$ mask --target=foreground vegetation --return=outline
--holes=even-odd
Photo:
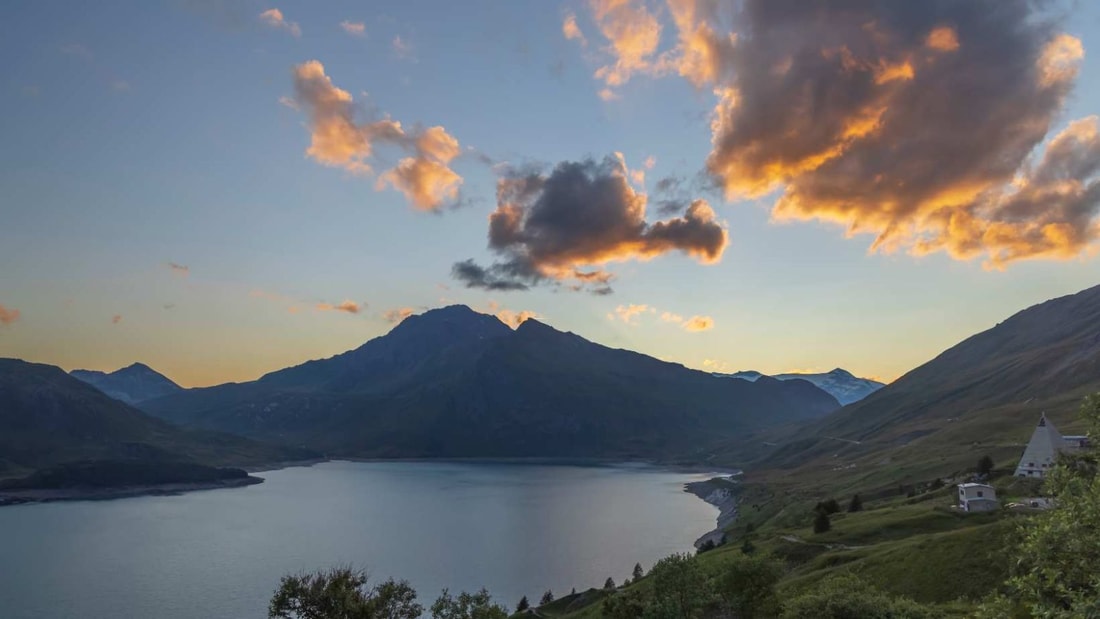
[[[741,502],[750,508],[726,534],[725,543],[694,556],[676,554],[661,560],[646,574],[640,565],[620,587],[609,577],[604,587],[556,598],[547,591],[536,608],[524,597],[516,607],[515,616],[573,619],[834,618],[909,619],[952,616],[975,616],[987,619],[1039,617],[1057,619],[1100,617],[1100,451],[1095,442],[1089,450],[1061,456],[1043,490],[1056,500],[1054,509],[1036,514],[1008,510],[970,515],[949,507],[955,487],[939,479],[886,492],[823,500],[811,505],[777,499],[760,488],[747,488]],[[270,605],[271,618],[418,618],[424,611],[408,583],[389,581],[369,589],[362,575],[347,569],[323,574],[285,578]],[[509,614],[484,591],[453,597],[446,591],[429,609],[433,619],[498,619]],[[994,482],[1003,497],[1034,495],[1040,488],[1032,481],[1003,476]],[[1100,436],[1100,393],[1085,399],[1080,413],[1091,437]],[[982,457],[974,473],[985,478],[997,475],[992,459]]]

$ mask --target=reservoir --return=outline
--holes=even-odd
[[[675,552],[692,552],[692,541],[715,526],[716,509],[682,490],[684,483],[709,477],[642,465],[595,466],[486,462],[337,462],[257,473],[266,483],[248,487],[126,499],[22,505],[0,508],[0,615],[7,619],[228,618],[266,618],[267,602],[283,574],[350,565],[368,570],[374,583],[390,577],[409,580],[427,608],[445,586],[453,592],[485,588],[511,611],[522,595],[537,601],[548,588],[558,596],[602,585],[609,576],[621,584],[637,562],[648,570],[656,560]]]

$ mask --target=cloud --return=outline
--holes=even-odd
[[[614,275],[603,268],[607,263],[631,260],[646,260],[677,250],[704,264],[718,263],[728,243],[728,233],[705,200],[695,200],[682,216],[650,223],[646,219],[647,196],[631,186],[625,161],[620,157],[607,157],[602,161],[562,162],[548,173],[535,170],[507,170],[497,183],[497,208],[489,217],[489,248],[503,259],[485,268],[470,260],[454,264],[451,275],[469,287],[496,290],[523,290],[540,283],[566,284],[571,288],[607,295]]]
[[[527,320],[533,318],[539,318],[541,315],[533,311],[527,310],[516,311],[504,308],[502,308],[498,302],[490,300],[487,305],[487,311],[493,314],[502,322],[514,329]]]
[[[123,317],[122,315],[118,314],[112,316],[111,321],[112,324],[118,324],[122,321]]]
[[[59,50],[64,54],[80,57],[90,61],[93,57],[92,52],[86,47],[78,43],[65,44]]]
[[[414,314],[416,309],[409,307],[401,307],[403,308],[398,308],[386,310],[382,315],[383,319],[392,324],[396,324],[401,322],[406,318]]]
[[[362,22],[352,22],[348,20],[340,21],[340,26],[343,31],[352,36],[359,37],[366,37],[365,28],[365,24]]]
[[[637,317],[646,312],[655,312],[655,310],[646,304],[630,304],[626,305],[620,305],[615,308],[614,313],[609,313],[608,318],[612,320],[618,319],[624,323],[632,325],[637,325]]]
[[[290,21],[286,20],[282,12],[277,8],[271,8],[259,14],[259,20],[270,28],[284,30],[295,37],[301,37],[301,30],[297,22]]]
[[[391,45],[395,56],[400,59],[416,60],[415,50],[412,43],[398,35],[394,37]]]
[[[353,98],[350,93],[335,86],[319,61],[312,60],[295,67],[293,73],[295,93],[294,104],[310,116],[311,143],[305,154],[324,165],[340,167],[355,173],[370,175],[373,171],[370,162],[376,145],[389,145],[407,152],[409,156],[401,159],[395,167],[382,173],[376,183],[376,188],[392,187],[401,191],[416,209],[437,211],[458,201],[463,178],[448,166],[462,152],[458,141],[439,126],[406,131],[400,122],[388,118],[367,122],[357,122]]]
[[[577,23],[575,14],[570,12],[565,15],[562,26],[562,32],[564,37],[568,40],[577,40],[583,46],[587,46],[587,40]]]
[[[189,275],[190,270],[188,266],[180,264],[173,262],[168,262],[167,265],[172,272],[178,275],[185,277]]]
[[[706,171],[731,200],[778,195],[771,212],[775,221],[816,220],[841,224],[849,235],[874,234],[871,252],[907,251],[918,256],[940,251],[957,260],[983,259],[989,269],[1028,259],[1069,259],[1095,252],[1100,234],[1100,145],[1095,116],[1074,121],[1058,132],[1054,127],[1072,90],[1084,51],[1079,39],[1057,31],[1057,22],[1028,0],[825,3],[810,11],[801,2],[746,0],[724,18],[710,1],[670,0],[669,7],[678,31],[678,46],[663,60],[695,85],[713,90],[718,99],[712,118],[712,147]]]
[[[21,315],[18,309],[6,307],[0,303],[0,326],[8,326],[19,320]]]
[[[660,319],[665,322],[680,324],[684,322],[684,318],[680,315],[665,311],[660,314]]]
[[[713,319],[709,316],[703,316],[695,315],[683,322],[683,329],[690,332],[697,332],[706,331],[712,329],[715,324]]]
[[[662,27],[655,14],[649,11],[643,0],[590,0],[589,4],[597,27],[609,44],[602,49],[611,57],[612,62],[597,69],[594,76],[604,82],[606,88],[601,91],[601,98],[608,100],[614,97],[613,89],[625,84],[634,73],[652,71],[660,39]]]
[[[358,303],[350,300],[346,300],[337,305],[333,305],[328,303],[320,303],[315,306],[318,311],[334,311],[343,312],[351,314],[358,314],[361,310],[366,308],[366,304],[361,305]]]

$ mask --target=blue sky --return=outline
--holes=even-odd
[[[634,75],[606,102],[594,72],[609,60],[595,17],[597,3],[508,2],[232,3],[184,2],[6,3],[0,10],[0,51],[7,60],[0,76],[0,213],[0,306],[19,313],[0,327],[0,354],[58,365],[109,370],[142,360],[188,386],[252,379],[267,371],[349,349],[392,328],[386,311],[464,303],[482,311],[534,312],[546,322],[599,342],[706,369],[827,370],[840,365],[858,374],[893,379],[963,338],[1031,304],[1098,284],[1095,243],[1070,258],[1016,260],[1001,270],[983,269],[983,257],[868,253],[875,235],[845,236],[844,226],[817,220],[776,223],[770,211],[780,192],[743,199],[729,198],[701,181],[711,147],[714,94],[675,75]],[[487,218],[496,208],[495,185],[506,169],[604,157],[621,151],[630,170],[656,159],[639,190],[654,193],[657,178],[682,176],[694,197],[706,198],[730,237],[719,262],[710,265],[677,251],[612,264],[614,293],[596,296],[550,281],[517,292],[467,288],[450,276],[453,262],[470,258],[487,265],[500,255],[487,249]],[[296,96],[292,71],[307,60],[318,60],[335,86],[350,93],[363,117],[399,119],[405,128],[443,126],[465,149],[449,166],[462,178],[460,206],[429,212],[414,208],[398,190],[376,188],[377,174],[409,153],[376,148],[373,177],[308,158],[310,115],[279,102]],[[1095,49],[1100,49],[1100,9],[1088,3],[1056,7],[1070,15],[1058,28],[1080,39],[1084,49],[1073,91],[1053,119],[1051,134],[1100,110]],[[713,328],[696,332],[660,319],[661,313],[712,318]],[[265,24],[259,14],[275,7],[301,31]],[[589,44],[564,38],[562,22],[574,14]],[[656,1],[647,6],[674,39],[669,11]],[[651,307],[625,322],[615,310],[633,304]],[[358,313],[317,309],[349,300],[359,305]],[[342,21],[363,24],[363,37],[343,31]],[[648,221],[661,218],[650,204]]]

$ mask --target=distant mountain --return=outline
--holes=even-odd
[[[861,400],[884,386],[881,382],[869,379],[856,377],[844,369],[837,368],[827,373],[785,373],[770,376],[779,380],[803,379],[810,382],[834,396],[842,406]],[[718,376],[754,381],[765,375],[757,371],[748,370],[729,374],[714,373]]]
[[[70,374],[74,377],[97,388],[112,398],[131,404],[158,397],[182,390],[180,386],[161,374],[141,363],[136,363],[111,373],[91,370],[73,370]]]
[[[759,468],[841,469],[845,467],[888,484],[907,479],[919,480],[960,470],[971,470],[981,455],[991,454],[1000,466],[1015,466],[1041,413],[1045,411],[1062,428],[1070,432],[1079,427],[1076,412],[1083,395],[1100,390],[1100,285],[1075,294],[1051,300],[1021,311],[992,328],[967,339],[862,400],[800,428],[793,437],[781,442],[756,463]]]
[[[274,372],[252,382],[189,390],[141,403],[144,410],[177,423],[323,450],[336,455],[392,457],[478,457],[539,456],[620,458],[658,458],[703,451],[716,437],[790,421],[819,417],[839,408],[834,397],[804,381],[731,381],[629,351],[608,348],[529,319],[514,331],[492,316],[477,313],[464,306],[451,306],[407,318],[389,333],[341,355]]]
[[[106,461],[185,462],[216,465],[245,465],[308,457],[315,454],[264,445],[242,438],[218,433],[182,429],[109,397],[97,389],[67,374],[60,368],[13,359],[0,359],[0,477],[9,477],[72,462]]]

